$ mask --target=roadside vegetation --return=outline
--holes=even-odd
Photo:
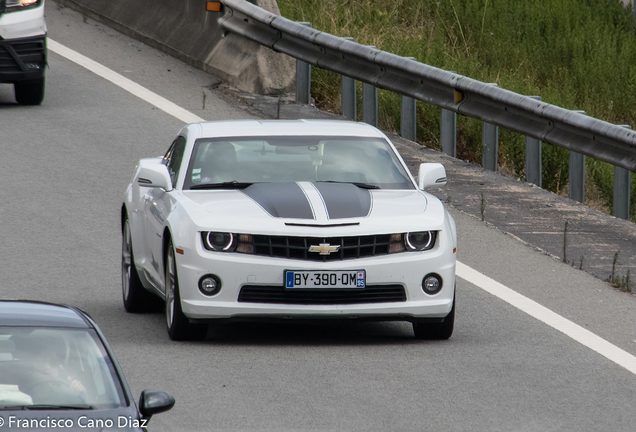
[[[314,28],[339,36],[355,38],[357,42],[407,57],[415,57],[418,61],[482,81],[496,83],[501,87],[521,94],[541,96],[543,101],[572,110],[583,110],[589,115],[617,124],[636,126],[636,35],[631,11],[618,0],[436,0],[277,0],[282,15],[292,20],[311,22]],[[587,204],[611,213],[613,189],[613,166],[587,158]],[[568,151],[544,143],[543,148],[543,187],[554,192],[567,195],[568,169]],[[525,180],[525,137],[501,128],[499,133],[500,171]],[[340,77],[333,73],[315,68],[312,72],[312,95],[321,109],[340,113]],[[457,158],[481,162],[481,122],[458,115]],[[440,109],[418,102],[418,141],[433,148],[439,148]],[[380,127],[385,130],[399,131],[400,96],[379,90]],[[636,222],[636,175],[632,172],[631,217]],[[361,99],[358,111],[361,120]]]

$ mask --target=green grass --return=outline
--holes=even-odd
[[[311,22],[316,29],[340,36],[354,37],[359,42],[447,70],[452,70],[480,81],[497,83],[501,87],[521,94],[541,96],[543,101],[572,110],[585,110],[587,114],[613,123],[634,125],[636,110],[636,37],[630,8],[624,8],[619,0],[385,0],[277,0],[282,15],[292,20]],[[543,145],[543,186],[558,193],[567,186],[568,169],[567,151],[548,145]],[[315,68],[312,72],[312,94],[320,108],[340,112],[340,79],[336,74]],[[525,178],[525,139],[517,134],[500,129],[500,162],[517,177]],[[481,161],[481,123],[472,119],[458,117],[458,157],[476,162]],[[439,148],[439,109],[419,102],[418,107],[418,141]],[[380,90],[380,128],[399,131],[400,98],[396,95]],[[606,194],[607,184],[614,181],[607,169],[588,164],[589,175],[611,209],[611,194]],[[632,219],[636,218],[636,209],[632,199]]]

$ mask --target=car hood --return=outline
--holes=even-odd
[[[203,228],[212,224],[217,230],[226,229],[238,233],[237,228],[244,227],[248,230],[256,225],[266,231],[278,231],[279,227],[291,226],[324,228],[329,227],[348,227],[349,231],[358,231],[354,227],[364,227],[363,232],[367,230],[393,232],[398,231],[397,226],[403,225],[405,230],[410,230],[412,226],[433,225],[440,225],[444,217],[443,207],[437,198],[417,190],[376,190],[364,189],[348,183],[330,183],[290,182],[288,183],[267,183],[255,184],[241,190],[213,190],[183,191],[188,214],[195,224]],[[284,232],[290,232],[288,227]]]

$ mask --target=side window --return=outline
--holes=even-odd
[[[164,162],[168,169],[173,187],[174,187],[177,181],[179,172],[182,162],[185,149],[186,141],[185,137],[179,136],[173,143],[168,151],[164,157]]]

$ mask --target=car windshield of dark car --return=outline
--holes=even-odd
[[[195,144],[183,189],[198,189],[213,185],[231,188],[233,184],[240,188],[252,183],[269,182],[338,182],[353,183],[365,188],[400,189],[415,189],[413,184],[392,148],[385,139],[364,137],[314,136],[270,136],[266,137],[232,137],[209,139],[199,139]]]
[[[80,329],[23,327],[0,327],[0,409],[11,407],[24,407],[44,405],[73,407],[112,408],[126,405],[125,399],[121,384],[114,367],[102,343],[93,330]]]

